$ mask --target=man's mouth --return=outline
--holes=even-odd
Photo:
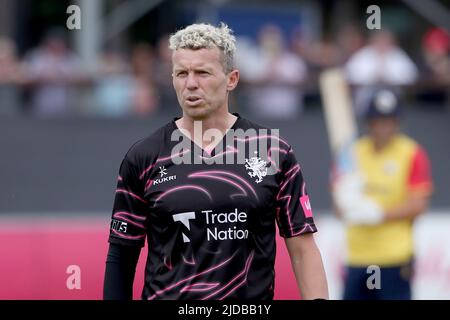
[[[189,96],[186,98],[186,102],[190,105],[194,105],[197,104],[202,100],[201,97],[197,96]]]

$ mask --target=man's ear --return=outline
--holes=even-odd
[[[235,69],[234,68],[227,76],[228,80],[227,87],[227,91],[230,91],[234,90],[237,85],[239,81],[239,70]]]

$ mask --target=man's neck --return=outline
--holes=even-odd
[[[176,124],[179,129],[184,129],[188,131],[190,135],[198,145],[200,145],[203,147],[210,145],[212,142],[214,145],[214,141],[203,140],[203,136],[205,132],[209,129],[215,129],[219,130],[222,134],[223,137],[228,130],[232,127],[237,119],[237,116],[233,115],[227,111],[223,114],[221,113],[217,113],[212,116],[205,118],[200,118],[196,119],[185,115],[180,119],[176,120]],[[199,132],[194,131],[194,126],[195,122],[200,122],[201,128],[202,136],[198,136]],[[198,127],[195,129],[198,130]]]
[[[373,140],[373,146],[376,153],[380,153],[381,152],[389,146],[394,139],[394,137],[392,137],[386,140]]]
[[[194,129],[194,124],[196,121],[201,122],[202,127],[202,131],[205,131],[209,129],[217,129],[224,133],[233,125],[237,117],[228,112],[223,115],[216,115],[206,118],[193,118],[186,116],[184,116],[176,121],[177,126],[180,128],[185,129],[192,133]]]

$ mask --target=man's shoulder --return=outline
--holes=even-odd
[[[286,156],[294,154],[294,151],[292,146],[283,134],[281,128],[275,128],[262,125],[251,120],[245,118],[241,118],[242,122],[240,128],[244,129],[244,131],[250,129],[250,130],[245,132],[245,134],[250,136],[254,134],[254,135],[258,136],[258,140],[261,139],[266,139],[268,149],[274,149],[271,151],[279,151],[282,161],[286,158]],[[253,129],[255,131],[250,131]]]
[[[286,138],[282,134],[280,128],[274,128],[263,125],[248,119],[248,118],[241,117],[241,124],[240,128],[244,130],[249,130],[253,129],[256,131],[256,135],[262,138],[265,137],[269,140],[271,139],[275,139],[279,141],[279,143],[289,149],[292,146],[288,142]]]
[[[400,153],[407,152],[411,152],[417,149],[421,149],[421,145],[414,139],[406,134],[400,133],[395,136],[393,140],[392,147],[393,148],[400,151]],[[357,138],[356,145],[357,149],[362,150],[372,150],[373,140],[367,135]]]
[[[427,153],[424,147],[417,141],[413,138],[407,135],[403,134],[399,134],[397,137],[397,144],[398,144],[397,148],[406,153],[412,158],[414,158],[418,153],[422,154],[427,155]]]
[[[264,126],[249,119],[245,117],[240,116],[240,127],[244,129],[257,129],[255,130],[263,129],[270,130],[270,128],[266,126]]]
[[[418,142],[413,138],[405,134],[398,134],[395,138],[397,143],[403,146],[414,148],[418,146]]]
[[[368,135],[364,135],[356,139],[355,145],[358,147],[367,146],[371,144],[371,139]]]
[[[241,117],[241,124],[240,128],[245,129],[255,129],[259,135],[262,135],[266,133],[269,134],[276,135],[280,135],[280,129],[278,128],[269,127],[253,121],[248,119],[248,118]]]

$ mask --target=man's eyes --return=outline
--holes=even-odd
[[[205,76],[210,74],[211,73],[205,70],[197,70],[199,71],[194,71],[194,73],[202,76]],[[186,71],[179,71],[175,73],[177,77],[183,77],[188,75],[188,72]]]

